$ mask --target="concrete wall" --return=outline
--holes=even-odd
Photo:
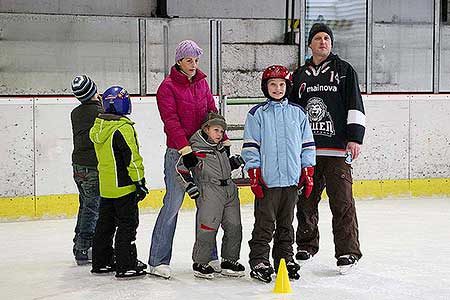
[[[189,17],[212,18],[245,18],[249,19],[258,18],[281,19],[285,19],[286,0],[267,0],[263,1],[259,0],[229,0],[225,1],[221,0],[196,0],[193,6],[193,1],[179,0],[167,0],[167,14],[170,16]],[[295,0],[296,19],[298,16],[299,0]]]
[[[42,14],[62,14],[85,15],[121,16],[153,16],[155,13],[157,4],[157,0],[117,0],[113,1],[105,0],[77,0],[73,1],[61,0],[43,0],[21,1],[16,1],[0,0],[0,12],[19,13]]]

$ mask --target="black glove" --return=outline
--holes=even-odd
[[[227,154],[227,157],[230,157],[231,153],[231,148],[230,150],[231,146],[224,146],[224,148]]]
[[[198,187],[193,182],[189,182],[186,188],[186,191],[190,197],[190,198],[195,200],[196,199],[200,196],[200,193]]]
[[[229,159],[230,165],[232,170],[238,169],[241,165],[245,163],[243,159],[240,155],[236,154],[236,155],[229,157]]]
[[[184,166],[189,169],[193,168],[197,165],[198,161],[198,159],[193,152],[191,152],[183,156],[182,157]]]
[[[137,202],[138,202],[144,199],[148,193],[148,190],[145,185],[145,178],[142,179],[142,180],[135,182],[134,183],[136,187],[136,196]]]

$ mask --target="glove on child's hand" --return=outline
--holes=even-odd
[[[197,185],[192,182],[189,182],[186,188],[186,192],[187,192],[191,199],[195,200],[196,199],[200,196],[200,193],[198,188]]]
[[[193,168],[197,165],[198,161],[198,159],[193,152],[191,152],[183,156],[182,157],[184,166],[189,169]]]
[[[238,169],[241,165],[245,163],[243,159],[240,155],[236,154],[236,155],[229,157],[229,159],[230,165],[232,170]]]
[[[148,190],[146,186],[145,185],[145,178],[143,178],[139,181],[135,182],[134,183],[136,187],[136,196],[137,202],[138,202],[144,199],[148,193]]]
[[[250,179],[250,181],[251,189],[257,199],[262,199],[264,196],[262,188],[262,185],[265,185],[261,175],[261,170],[260,168],[256,168],[254,169],[249,169],[248,172]]]
[[[305,194],[306,198],[309,198],[313,188],[313,183],[314,167],[310,166],[302,169],[300,180],[298,186],[299,190],[303,188],[303,183],[305,186]]]

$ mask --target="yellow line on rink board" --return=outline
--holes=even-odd
[[[0,198],[0,221],[11,221],[37,219],[58,218],[66,218],[76,216],[78,209],[78,194],[67,194],[65,195],[35,196],[11,197],[6,197]],[[355,181],[353,185],[354,197],[357,199],[403,197],[449,196],[450,196],[450,178],[435,178],[431,179],[372,180]],[[162,202],[165,190],[151,190],[145,199],[138,204],[142,211],[151,210],[155,211],[162,207]],[[239,194],[241,205],[245,205],[253,203],[254,197],[249,187],[239,187]],[[195,202],[186,195],[181,209],[195,209]],[[324,190],[323,198],[327,198]]]

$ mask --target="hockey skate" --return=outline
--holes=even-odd
[[[194,276],[199,278],[212,279],[214,278],[214,269],[208,264],[204,264],[194,263],[193,266]]]
[[[80,266],[90,264],[92,261],[92,251],[90,247],[88,250],[74,250],[74,254],[76,263]]]
[[[270,283],[272,279],[272,274],[274,273],[274,269],[269,265],[267,265],[262,262],[257,265],[253,267],[252,268],[250,274],[251,277],[259,280],[266,283]]]
[[[312,259],[312,255],[308,251],[304,250],[298,250],[297,254],[295,256],[296,259],[299,263],[302,266],[308,262]]]
[[[337,263],[338,268],[341,275],[345,275],[349,273],[356,268],[356,267],[358,263],[358,258],[352,254],[346,254],[348,255],[343,255],[338,258]]]
[[[288,275],[290,280],[296,280],[300,279],[300,274],[298,273],[300,269],[300,265],[298,264],[294,261],[290,261],[286,263],[286,269],[287,267]]]
[[[94,275],[107,275],[115,271],[116,267],[115,264],[111,264],[111,265],[100,266],[96,266],[91,269],[91,273]]]
[[[135,266],[134,267],[124,271],[117,271],[115,277],[118,279],[132,279],[144,277],[147,273],[145,270],[148,266],[139,260],[136,260]]]
[[[237,277],[241,277],[245,276],[245,267],[241,264],[239,262],[226,259],[223,259],[221,263],[221,267],[222,273],[224,276]]]

